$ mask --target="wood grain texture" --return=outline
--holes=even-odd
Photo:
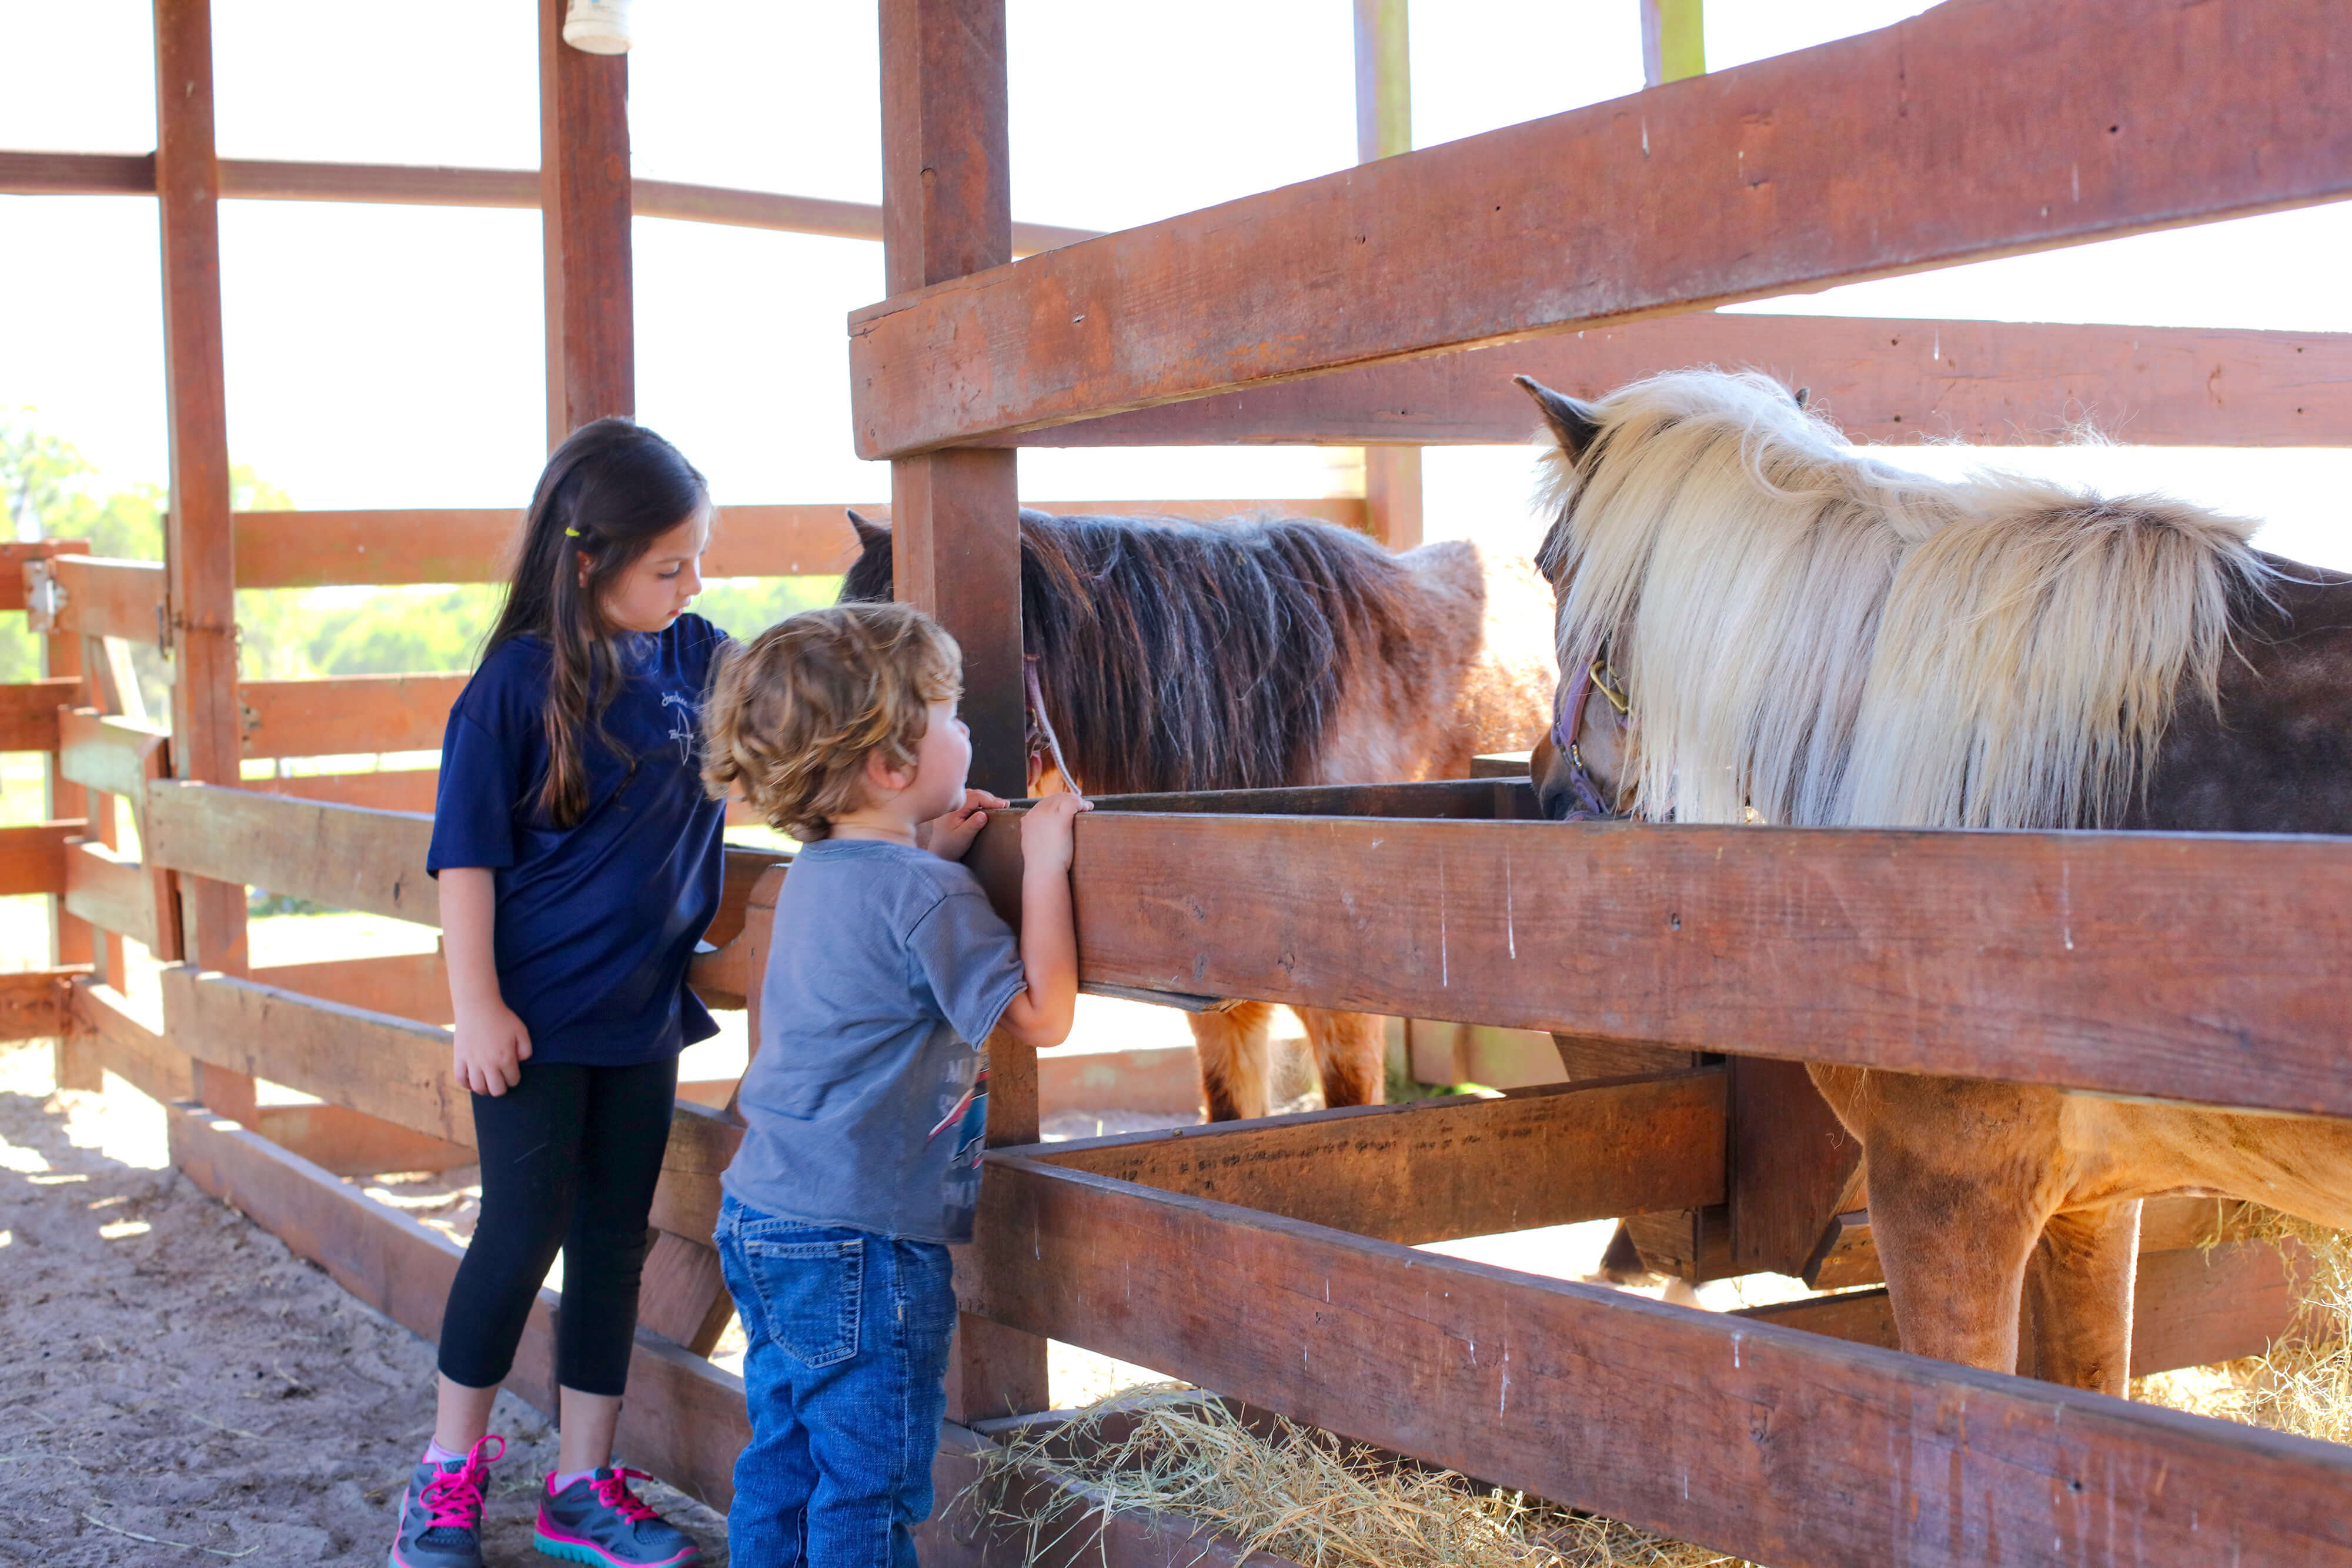
[[[311,774],[240,780],[244,790],[381,811],[431,815],[437,806],[438,767],[420,768],[403,768],[352,773]]]
[[[858,455],[879,459],[1360,364],[1665,314],[1859,279],[2327,200],[2352,193],[2352,78],[2337,68],[2334,0],[2286,0],[2254,10],[2161,0],[1981,0],[1932,10],[1874,32],[1358,167],[905,294],[855,314],[851,324],[854,425]]]
[[[1857,442],[1897,444],[1952,440],[1998,446],[2067,444],[2089,425],[2117,442],[2148,445],[2310,446],[2352,444],[2352,334],[2242,331],[2127,326],[1694,313],[1364,367],[1007,436],[982,444],[1049,446],[1370,443],[1507,444],[1527,441],[1536,431],[1532,407],[1511,378],[1523,373],[1577,398],[1596,399],[1640,377],[1696,366],[1759,370],[1809,391],[1809,401]]]
[[[1765,1270],[1793,1275],[1801,1270],[1826,1227],[1837,1217],[1862,1158],[1862,1145],[1840,1123],[1800,1062],[1735,1056],[1728,1062],[1730,1120],[1728,1148],[1727,1237],[1732,1266],[1740,1273]]]
[[[152,861],[184,874],[255,885],[340,910],[357,910],[437,926],[437,885],[424,869],[431,831],[430,817],[340,806],[217,786],[162,781],[150,789],[150,840],[145,852]]]
[[[43,677],[26,683],[0,685],[0,752],[58,750],[58,709],[79,700],[82,684],[81,676]]]
[[[302,1257],[320,1264],[342,1289],[428,1340],[437,1335],[444,1306],[462,1250],[449,1239],[341,1181],[331,1174],[198,1105],[181,1103],[170,1108],[173,1164],[200,1187],[245,1214]],[[633,1350],[617,1448],[622,1457],[720,1510],[731,1500],[731,1463],[748,1436],[741,1381],[698,1357],[641,1331]],[[554,1345],[561,1298],[542,1290],[532,1308],[507,1387],[548,1415],[554,1411]]]
[[[733,1303],[725,1284],[718,1255],[707,1238],[698,1240],[656,1229],[644,1263],[636,1319],[641,1325],[698,1355],[708,1356],[733,1315]]]
[[[69,708],[57,716],[60,775],[73,782],[124,798],[132,804],[134,814],[143,812],[148,784],[168,774],[169,734],[159,727],[89,708]]]
[[[104,1069],[119,1075],[147,1097],[166,1104],[193,1093],[194,1075],[190,1057],[163,1037],[160,1018],[151,1017],[147,1009],[112,986],[90,977],[75,980],[70,1006],[73,1029],[78,1042],[98,1058]]]
[[[19,540],[0,541],[0,611],[24,612],[29,608],[26,566],[34,561],[46,561],[58,555],[89,555],[90,543],[87,539],[50,538],[28,541]]]
[[[77,555],[62,556],[33,564],[27,572],[35,580],[46,576],[61,591],[63,602],[54,617],[32,616],[33,630],[86,636],[116,637],[153,647],[163,632],[167,589],[165,568],[159,563]]]
[[[541,134],[541,196],[545,286],[549,445],[551,449],[574,429],[599,417],[635,413],[631,180],[626,96],[626,55],[593,55],[562,43],[565,0],[539,0],[538,12]]]
[[[250,1128],[275,1144],[340,1176],[357,1176],[402,1172],[446,1170],[478,1162],[479,1156],[470,1145],[454,1144],[340,1105],[270,1103],[256,1107]]]
[[[88,823],[81,820],[67,820],[0,827],[0,896],[63,894],[66,883],[66,848],[68,841],[85,834]]]
[[[2352,944],[2352,841],[2223,835],[1930,832],[1724,827],[1158,816],[1102,810],[1078,821],[1075,873],[1082,980],[1525,1028],[1673,1046],[2032,1082],[2258,1109],[2352,1115],[2341,1020],[2352,1008],[2336,956]]]
[[[1035,1156],[1047,1163],[1408,1245],[1717,1203],[1724,1195],[1725,1082],[1720,1070],[1672,1078],[1517,1091],[1499,1100],[1455,1097],[1046,1145]]]
[[[303,996],[241,977],[173,965],[162,971],[166,1035],[196,1061],[278,1084],[450,1143],[470,1146],[474,1143],[471,1099],[451,1071],[451,1033],[444,1028]]]
[[[71,1032],[71,988],[73,980],[87,972],[78,967],[69,969],[38,969],[0,973],[0,1040],[17,1040],[66,1036]]]
[[[437,1025],[453,1023],[446,965],[440,952],[382,955],[257,967],[249,972],[249,978],[285,990],[367,1010]]]
[[[242,682],[238,689],[241,754],[250,758],[440,749],[449,711],[471,677],[462,674],[345,676],[299,680]]]
[[[166,962],[177,956],[178,938],[176,913],[170,905],[168,873],[152,874],[149,867],[125,858],[101,842],[85,838],[67,844],[64,856],[64,906],[73,915],[102,929],[132,939]]]
[[[1718,1549],[1794,1568],[2021,1564],[2064,1561],[2166,1565],[2216,1562],[2352,1563],[2352,1521],[2339,1504],[2352,1484],[2352,1451],[1721,1315],[1685,1311],[1601,1288],[1551,1281],[992,1153],[978,1240],[959,1261],[963,1310],[1151,1366],[1330,1430]]]

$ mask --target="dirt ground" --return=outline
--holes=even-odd
[[[382,1564],[399,1488],[431,1431],[433,1347],[343,1293],[320,1270],[167,1169],[162,1111],[125,1088],[108,1097],[54,1092],[47,1046],[0,1048],[0,1563],[42,1563],[47,1568],[145,1568],[250,1560],[257,1564]],[[502,1396],[492,1427],[509,1442],[487,1508],[486,1554],[493,1563],[539,1562],[530,1544],[535,1486],[555,1456],[554,1433],[526,1406]],[[721,1518],[667,1488],[651,1487],[647,1499],[699,1539],[712,1564],[727,1561]]]

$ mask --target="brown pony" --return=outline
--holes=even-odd
[[[1318,521],[1246,518],[1210,523],[1021,512],[1024,643],[1038,679],[1031,724],[1055,739],[1072,787],[1108,795],[1393,781],[1466,776],[1476,753],[1528,748],[1539,733],[1556,674],[1542,626],[1550,594],[1526,561],[1488,561],[1468,542],[1443,542],[1392,555],[1361,534]],[[1191,1016],[1212,1120],[1261,1116],[1270,1109],[1266,1034],[1272,1004],[1246,1002],[1223,1012]],[[1329,1105],[1379,1104],[1385,1098],[1384,1041],[1375,1019],[1299,1008]],[[863,552],[844,580],[843,601],[887,600],[894,593],[889,530],[851,513]],[[1050,747],[1033,747],[1032,793],[1051,784]]]
[[[2247,524],[2161,498],[2100,499],[2013,477],[1938,483],[1846,451],[1839,433],[1766,379],[1692,371],[1637,382],[1590,405],[1527,382],[1549,426],[1556,517],[1538,559],[1557,591],[1562,742],[1538,747],[1534,773],[1544,809],[1717,822],[2352,833],[2352,580],[2252,551]],[[1815,1065],[1811,1079],[1864,1149],[1869,1209],[1905,1350],[2120,1395],[2126,1390],[2140,1199],[2190,1189],[2252,1200],[2329,1227],[2352,1226],[2352,1122],[2233,1113],[1988,1082]]]

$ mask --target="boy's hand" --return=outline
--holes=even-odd
[[[986,821],[986,810],[1006,808],[1006,800],[978,789],[967,789],[961,807],[919,826],[919,843],[943,859],[961,861]]]
[[[1044,870],[1057,873],[1067,873],[1073,860],[1075,815],[1093,810],[1093,803],[1074,793],[1064,792],[1047,796],[1028,810],[1022,821],[1021,831],[1024,872]]]
[[[470,1092],[499,1097],[520,1082],[520,1062],[532,1055],[528,1030],[518,1016],[501,1003],[462,1009],[456,1019],[453,1070],[461,1083]]]

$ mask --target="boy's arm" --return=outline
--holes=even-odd
[[[1020,950],[1026,984],[1006,1007],[1000,1024],[1034,1050],[1061,1045],[1073,1028],[1077,985],[1077,963],[1070,877],[1075,815],[1092,809],[1091,803],[1073,794],[1055,794],[1029,810],[1021,825],[1024,862]]]

